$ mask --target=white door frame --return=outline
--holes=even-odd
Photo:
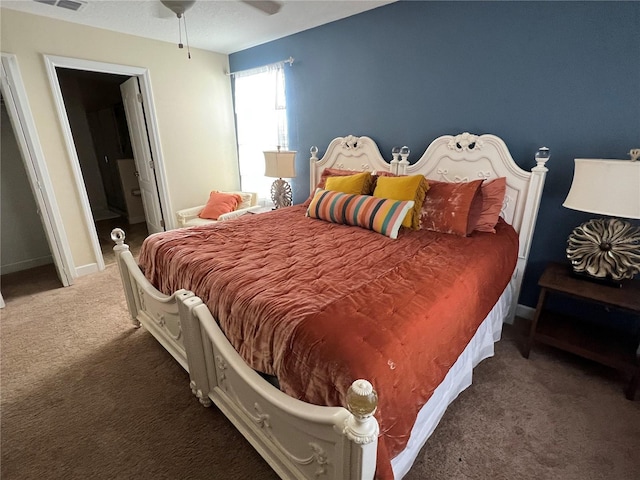
[[[80,197],[82,210],[92,243],[96,264],[82,267],[81,271],[77,271],[78,276],[105,269],[104,261],[96,231],[91,226],[95,225],[74,142],[61,90],[56,71],[56,67],[120,75],[137,76],[140,80],[140,84],[145,110],[148,136],[154,161],[159,197],[166,229],[175,228],[174,220],[171,211],[163,159],[160,142],[159,132],[151,85],[150,71],[146,68],[122,65],[45,54],[43,55],[59,120],[69,157],[77,190]]]
[[[2,70],[1,87],[2,93],[6,101],[7,111],[13,125],[16,138],[22,156],[26,171],[36,202],[57,271],[63,286],[72,285],[76,270],[66,234],[48,171],[24,86],[16,56],[14,54],[0,53]]]

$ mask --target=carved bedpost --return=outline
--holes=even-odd
[[[530,250],[540,203],[546,176],[549,169],[545,166],[550,157],[549,149],[545,147],[541,147],[535,155],[536,166],[531,169],[531,177],[527,193],[523,218],[523,222],[520,230],[519,239],[519,251],[518,260],[515,273],[516,277],[514,297],[514,306],[518,304],[519,295],[526,265],[527,263]],[[516,313],[515,306],[510,313],[508,318],[510,323],[512,323]]]
[[[129,246],[124,243],[125,237],[125,232],[119,228],[114,228],[111,233],[111,238],[116,244],[113,248],[124,289],[126,301],[134,327],[139,329],[140,323],[137,319],[138,313],[132,283],[128,273],[128,270],[122,257],[127,252],[130,256]]]
[[[378,397],[370,382],[360,379],[353,382],[348,391],[346,397],[347,407],[351,414],[345,421],[343,432],[352,443],[352,456],[351,461],[352,469],[350,478],[361,480],[373,479],[375,472],[377,449],[377,440],[379,432],[379,426],[373,415],[377,409]]]
[[[406,146],[403,146],[400,150],[400,155],[401,159],[398,164],[398,170],[397,175],[407,175],[407,167],[409,166],[408,157],[410,153],[410,149]]]
[[[400,147],[393,147],[392,150],[392,159],[390,163],[390,172],[393,174],[397,175],[398,173],[399,156],[400,152]]]
[[[204,343],[199,320],[194,312],[194,308],[203,304],[202,300],[189,291],[184,290],[176,294],[176,297],[181,325],[184,337],[184,344],[189,367],[190,385],[191,391],[198,399],[203,406],[209,407],[212,403],[209,397],[210,387],[208,379],[204,349]]]
[[[317,155],[318,151],[318,147],[313,145],[310,149],[310,155],[311,153],[310,162],[310,193],[313,194],[315,193],[315,189],[319,179],[316,178],[316,171],[315,164],[317,163],[318,159]]]

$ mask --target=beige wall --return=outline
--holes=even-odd
[[[1,105],[0,119],[0,224],[0,274],[6,274],[51,263],[52,258],[44,229],[37,211],[37,205],[27,175],[15,135],[5,105]]]
[[[16,55],[51,179],[76,267],[93,264],[96,260],[91,249],[88,226],[84,224],[71,168],[44,63],[43,54],[54,55],[149,68],[170,201],[171,216],[176,210],[205,202],[210,189],[230,190],[239,188],[239,179],[230,80],[224,73],[228,68],[228,56],[192,48],[192,60],[174,44],[92,28],[2,8],[0,12],[1,31],[0,48],[2,52]]]

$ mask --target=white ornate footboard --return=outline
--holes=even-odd
[[[124,287],[126,300],[135,326],[144,325],[190,374],[190,388],[204,406],[209,406],[212,400],[278,474],[283,479],[372,480],[375,474],[378,424],[373,416],[377,405],[377,399],[370,383],[363,380],[355,381],[348,394],[349,408],[314,406],[290,397],[280,391],[247,366],[223,334],[207,307],[192,292],[180,290],[170,296],[164,295],[153,287],[143,275],[124,241],[125,236],[121,228],[112,231],[112,239],[117,243],[114,248]]]
[[[146,278],[140,270],[128,247],[124,242],[125,236],[124,231],[117,228],[112,231],[111,238],[116,244],[114,250],[122,281],[128,308],[134,326],[138,327],[142,324],[180,364],[185,370],[189,371],[183,336],[176,297],[185,297],[193,296],[193,293],[185,290],[180,290],[169,296],[158,291]]]
[[[207,308],[198,297],[178,297],[185,330],[197,332],[188,348],[189,360],[195,360],[198,365],[191,370],[191,386],[199,398],[206,391],[209,397],[282,478],[311,479],[372,479],[375,473],[378,424],[372,416],[377,404],[377,399],[364,409],[360,409],[357,418],[343,407],[323,407],[308,404],[290,397],[271,385],[248,366],[228,341]],[[351,389],[361,393],[360,400],[366,400],[370,386],[369,382],[358,380]],[[207,366],[201,370],[202,361]]]

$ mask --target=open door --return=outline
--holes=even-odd
[[[14,55],[2,54],[0,65],[0,93],[4,99],[7,112],[21,155],[29,182],[37,207],[37,211],[43,226],[46,238],[60,282],[65,287],[73,284],[71,252],[66,251],[68,243],[60,221],[55,221],[58,217],[57,207],[50,182],[46,166],[43,162],[36,131],[30,114],[30,110],[17,64]],[[4,301],[0,293],[0,304],[4,305]]]
[[[149,143],[140,89],[137,77],[133,77],[120,85],[135,162],[136,166],[143,205],[149,234],[164,231],[164,224],[156,180],[153,160]]]

